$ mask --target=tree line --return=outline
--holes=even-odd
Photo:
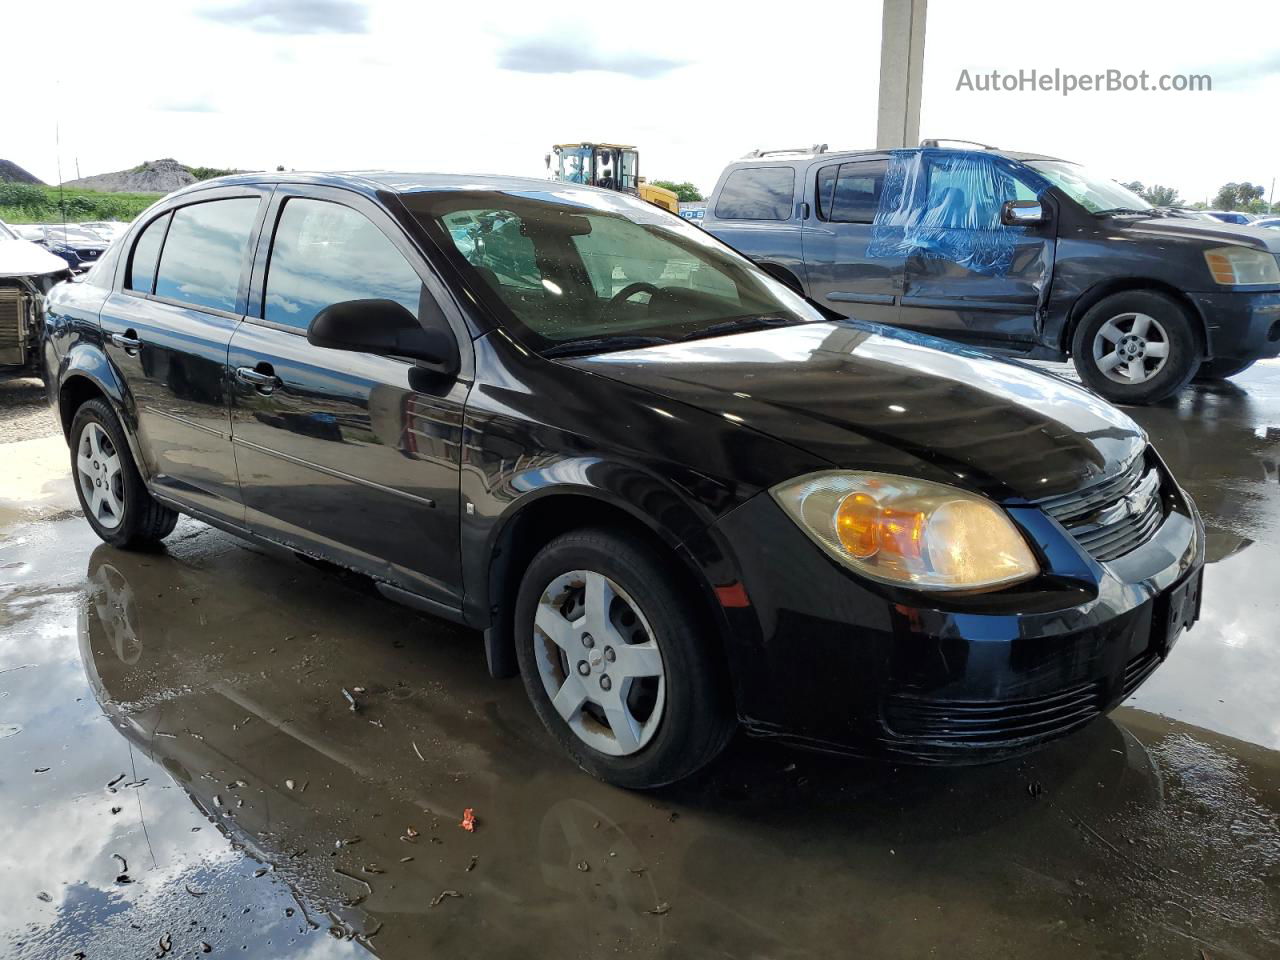
[[[1210,203],[1199,202],[1189,203],[1183,200],[1175,188],[1157,184],[1148,187],[1138,180],[1121,184],[1156,206],[1179,207],[1245,212],[1257,214],[1280,213],[1280,203],[1269,204],[1266,198],[1266,187],[1245,181],[1225,183],[1217,192]]]

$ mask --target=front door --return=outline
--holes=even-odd
[[[813,185],[814,197],[803,231],[804,258],[811,298],[845,315],[876,322],[894,323],[898,315],[897,299],[902,287],[905,257],[893,247],[876,243],[875,222],[887,171],[887,159],[868,159],[828,165],[818,169]]]
[[[417,257],[393,221],[374,204],[353,192],[311,187],[292,195],[280,188],[258,251],[266,270],[255,274],[255,307],[231,341],[229,363],[232,379],[234,449],[250,528],[267,537],[361,571],[452,606],[460,606],[459,479],[462,411],[469,384],[460,378],[443,378],[402,359],[312,346],[305,335],[315,313],[332,303],[361,299],[391,299],[403,304],[425,324],[447,322],[425,281],[431,275],[414,267]]]
[[[137,432],[151,485],[160,493],[238,524],[244,518],[231,442],[226,379],[227,348],[233,332],[241,320],[250,277],[251,243],[266,192],[256,186],[200,192],[198,201],[161,213],[134,236],[120,266],[122,277],[100,313],[107,354],[130,391]]]
[[[1037,182],[1003,158],[977,151],[923,150],[911,162],[910,176],[905,177],[912,207],[904,229],[903,248],[907,252],[899,324],[961,341],[1015,349],[1035,343],[1040,331],[1040,309],[1047,297],[1054,256],[1055,222],[1034,227],[1008,226],[1001,224],[1001,208],[1007,200],[1037,200]]]

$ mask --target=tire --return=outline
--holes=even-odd
[[[579,766],[597,778],[624,788],[647,789],[678,781],[710,763],[727,744],[737,726],[718,643],[684,589],[670,576],[671,563],[650,547],[611,529],[592,528],[560,535],[533,558],[520,584],[515,613],[516,651],[524,684],[537,714],[552,735]],[[596,613],[603,605],[582,602],[588,588],[597,596],[612,594],[607,621]],[[557,700],[570,706],[563,715],[552,700],[557,689]],[[619,722],[619,707],[626,709],[626,718]],[[628,648],[619,655],[612,645]],[[561,643],[548,639],[554,632]]]
[[[1221,358],[1202,362],[1195,376],[1196,381],[1218,381],[1230,378],[1253,366],[1256,360],[1240,360],[1225,358]]]
[[[84,402],[76,411],[71,426],[71,465],[73,480],[86,519],[104,542],[123,549],[133,549],[156,545],[174,530],[179,514],[154,499],[149,493],[133,459],[120,421],[108,403],[100,398]]]
[[[1076,327],[1072,340],[1073,363],[1082,381],[1095,392],[1114,403],[1138,405],[1155,403],[1180,391],[1199,370],[1203,356],[1201,338],[1184,308],[1167,295],[1153,291],[1136,290],[1121,292],[1104,298],[1086,312]],[[1130,378],[1135,360],[1142,370],[1139,378]],[[1108,372],[1107,363],[1113,356],[1120,358]],[[1155,354],[1158,344],[1164,356]]]

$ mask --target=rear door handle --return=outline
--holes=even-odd
[[[279,378],[275,376],[273,369],[270,364],[264,362],[259,364],[255,368],[245,367],[236,367],[235,374],[237,379],[254,387],[260,394],[269,395],[280,383]]]
[[[123,348],[125,352],[131,356],[136,355],[141,346],[141,342],[136,333],[132,328],[123,333],[114,333],[110,334],[110,340],[113,345]]]

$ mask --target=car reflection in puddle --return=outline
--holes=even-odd
[[[235,547],[215,564],[189,560],[180,544],[168,555],[125,554],[100,545],[91,555],[80,632],[81,654],[95,694],[116,728],[187,792],[200,813],[298,906],[292,943],[317,937],[352,938],[382,955],[587,956],[616,951],[633,955],[828,956],[833,944],[858,944],[872,955],[920,955],[941,943],[962,944],[953,957],[1033,950],[1042,956],[1100,954],[1164,956],[1169,943],[1222,941],[1263,956],[1277,929],[1273,881],[1280,841],[1275,819],[1276,755],[1197,729],[1128,709],[1026,759],[988,767],[939,770],[831,760],[743,742],[703,777],[656,794],[630,794],[597,783],[569,766],[543,738],[518,685],[489,681],[469,633],[366,597],[345,579]],[[477,811],[474,835],[458,828],[466,807]]]

